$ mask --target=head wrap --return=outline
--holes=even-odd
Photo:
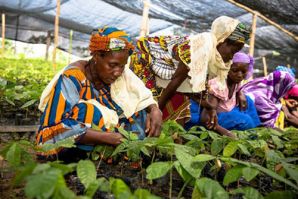
[[[269,127],[274,127],[275,122],[278,116],[282,106],[279,100],[284,97],[292,87],[296,84],[294,79],[289,73],[282,71],[274,71],[267,76],[254,79],[249,82],[243,86],[241,90],[244,94],[249,96],[255,103],[256,108],[261,121],[264,126]]]
[[[280,71],[284,71],[289,73],[290,74],[294,77],[295,77],[295,72],[296,72],[295,68],[289,68],[285,66],[278,66],[277,65],[276,70]]]
[[[298,97],[298,85],[297,84],[291,88],[288,92],[285,98],[296,97]]]
[[[222,16],[217,18],[212,22],[211,29],[211,33],[213,33],[217,40],[217,44],[218,44],[222,42],[232,34],[235,30],[237,26],[240,22],[239,20],[231,18],[232,17]]]
[[[228,38],[229,39],[233,41],[235,41],[243,43],[247,42],[250,36],[251,31],[251,27],[243,23],[239,23],[236,28]]]
[[[95,51],[115,51],[122,50],[126,49],[131,51],[135,48],[132,44],[131,39],[128,34],[124,31],[117,29],[117,28],[105,26],[105,27],[99,29],[93,30],[90,40],[89,49],[92,55]]]
[[[253,57],[249,55],[242,52],[238,52],[234,54],[233,59],[233,63],[248,63],[249,65],[247,74],[245,78],[245,79],[249,79],[253,74],[253,71],[254,61]]]
[[[206,78],[208,73],[210,78],[217,77],[218,86],[220,90],[224,90],[226,87],[226,80],[232,61],[225,63],[216,48],[218,44],[223,42],[234,32],[240,21],[226,16],[222,16],[215,19],[212,24],[210,33],[200,33],[196,35],[190,37],[190,48],[191,60],[189,64],[184,63],[189,66],[190,70],[188,74],[190,77],[189,83],[191,84],[192,88],[192,92],[199,92],[206,89]]]

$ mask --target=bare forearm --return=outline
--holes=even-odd
[[[159,108],[162,110],[165,106],[169,99],[171,99],[174,95],[176,91],[178,88],[187,77],[188,72],[189,70],[187,66],[182,62],[180,61],[179,65],[174,74],[172,79],[165,89],[163,91],[160,97],[158,102],[159,104]]]
[[[79,143],[84,144],[96,145],[99,144],[107,144],[116,145],[121,143],[120,140],[122,136],[118,133],[112,133],[102,132],[89,128],[85,131],[87,132],[78,139]]]

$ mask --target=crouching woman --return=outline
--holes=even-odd
[[[248,79],[252,75],[253,67],[253,58],[241,52],[239,52],[234,55],[233,59],[233,63],[230,68],[226,82],[226,88],[222,89],[218,86],[218,82],[217,78],[209,80],[209,85],[210,87],[209,91],[210,93],[208,101],[213,106],[213,110],[208,110],[199,106],[196,102],[192,101],[191,106],[191,117],[190,126],[195,125],[202,124],[211,129],[213,124],[213,130],[214,130],[223,135],[226,135],[231,137],[235,136],[229,130],[245,130],[256,127],[260,125],[260,120],[258,115],[253,101],[248,97],[244,95],[239,91],[240,87],[240,84],[243,79]],[[209,115],[206,113],[212,111],[217,115],[217,119],[214,122],[214,124],[207,123]]]
[[[40,121],[40,127],[37,134],[36,141],[37,145],[52,144],[71,137],[75,139],[77,148],[73,149],[59,148],[40,154],[42,156],[51,157],[68,158],[85,152],[91,150],[93,146],[101,144],[116,145],[120,144],[123,137],[117,131],[117,127],[122,126],[127,130],[138,133],[140,139],[144,139],[146,132],[148,136],[159,136],[160,132],[162,118],[162,114],[150,90],[146,88],[142,81],[127,67],[129,57],[134,48],[129,37],[125,32],[112,27],[106,27],[93,31],[89,47],[92,57],[89,61],[82,60],[70,64],[57,74],[43,92],[39,108],[43,111]]]

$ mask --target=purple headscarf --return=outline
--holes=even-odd
[[[281,109],[280,99],[285,96],[290,89],[295,85],[295,80],[289,73],[282,71],[274,71],[265,77],[257,78],[251,81],[244,85],[241,89],[243,93],[251,98],[255,103],[256,108],[261,121],[263,125],[269,127],[273,127]]]
[[[245,78],[246,80],[250,78],[253,74],[253,71],[254,61],[253,57],[247,54],[240,52],[238,52],[234,54],[233,59],[233,63],[248,63],[249,65],[249,66],[247,74]]]

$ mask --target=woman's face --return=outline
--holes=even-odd
[[[229,62],[233,58],[234,54],[241,50],[243,48],[244,44],[245,43],[235,42],[228,42],[228,40],[225,40],[224,42],[217,45],[217,49],[220,54],[222,58],[225,63]]]
[[[95,69],[100,80],[107,84],[111,84],[116,81],[117,78],[121,76],[124,70],[128,60],[129,54],[127,50],[124,50],[120,51],[107,52],[104,55],[96,54],[94,58],[96,62]]]
[[[246,76],[248,71],[249,64],[247,63],[233,63],[231,66],[231,67],[228,74],[228,78],[233,82],[237,84],[241,82]]]

